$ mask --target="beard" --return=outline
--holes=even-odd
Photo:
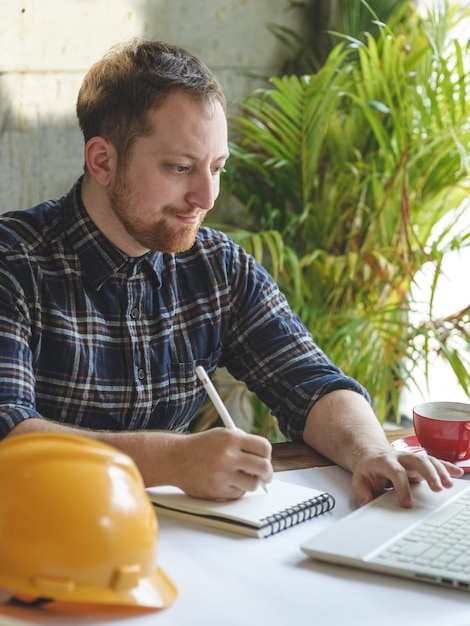
[[[142,246],[154,252],[175,253],[187,251],[193,246],[198,231],[204,217],[203,212],[198,224],[180,224],[175,222],[174,215],[184,216],[184,211],[170,206],[165,206],[160,210],[161,216],[153,222],[135,215],[136,198],[129,187],[126,173],[122,172],[113,188],[108,191],[108,199],[113,212],[129,234]],[[194,214],[193,209],[186,214]]]

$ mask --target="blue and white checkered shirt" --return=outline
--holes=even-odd
[[[139,258],[130,258],[112,245],[90,220],[80,200],[80,180],[67,195],[29,210],[0,215],[0,438],[26,417],[42,417],[79,427],[120,431],[142,429],[185,430],[204,400],[205,393],[194,370],[199,363],[211,374],[217,366],[224,366],[237,378],[242,380],[270,407],[286,437],[300,439],[308,410],[317,399],[334,389],[347,388],[368,396],[360,385],[337,369],[316,345],[308,331],[292,311],[271,277],[254,259],[222,233],[202,227],[191,250],[180,254],[149,253]]]

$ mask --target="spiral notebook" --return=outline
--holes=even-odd
[[[195,523],[255,537],[268,537],[331,510],[335,504],[334,498],[328,493],[316,489],[276,480],[268,485],[268,494],[261,489],[247,493],[241,498],[237,500],[218,501],[193,498],[174,487],[153,487],[146,490],[158,513],[191,521]]]

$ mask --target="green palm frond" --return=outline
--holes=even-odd
[[[336,45],[316,74],[272,78],[270,88],[256,91],[240,102],[240,113],[230,119],[233,135],[230,160],[227,165],[226,190],[246,207],[247,229],[231,228],[229,232],[272,271],[289,300],[323,348],[346,371],[368,387],[380,417],[397,412],[400,389],[409,382],[410,367],[419,356],[429,360],[436,353],[449,362],[463,390],[470,393],[470,370],[465,355],[470,353],[470,343],[468,311],[442,321],[434,319],[432,294],[425,323],[413,324],[415,304],[412,295],[413,282],[424,265],[432,267],[436,286],[446,253],[470,245],[470,231],[462,219],[464,200],[469,196],[470,146],[470,46],[449,39],[449,29],[464,15],[447,6],[422,18],[410,3],[402,9],[410,18],[406,23],[395,18],[385,25],[377,21],[378,38],[365,34],[359,39],[349,36]]]

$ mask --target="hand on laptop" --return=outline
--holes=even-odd
[[[422,453],[395,450],[388,442],[382,427],[366,399],[353,391],[345,390],[335,390],[318,400],[310,410],[303,433],[304,441],[325,456],[353,473],[352,486],[356,501],[362,506],[390,487],[395,487],[399,503],[403,507],[411,507],[410,483],[425,480],[433,492],[452,486],[452,478],[459,478],[464,471],[451,463],[439,460]]]
[[[425,480],[433,492],[453,486],[452,478],[460,478],[463,474],[463,470],[449,462],[439,460],[424,453],[397,451],[389,445],[383,452],[365,455],[357,462],[353,474],[352,485],[355,497],[360,505],[365,504],[381,493],[388,487],[394,487],[396,491],[398,500],[401,506],[407,508],[411,507],[411,496],[410,483]]]

